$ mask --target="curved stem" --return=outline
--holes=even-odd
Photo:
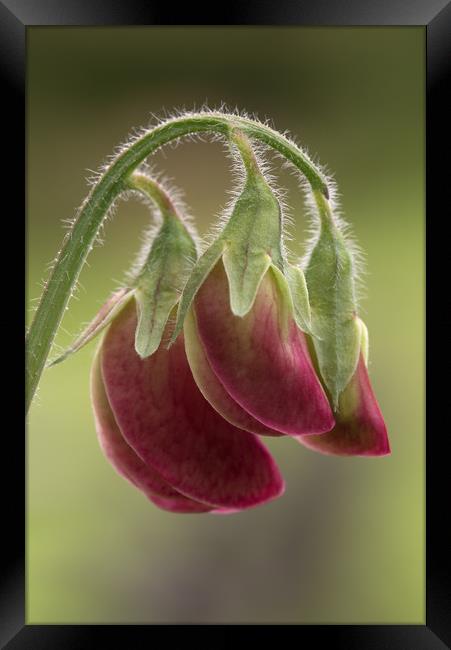
[[[163,219],[167,217],[177,217],[177,211],[169,195],[164,189],[161,184],[144,173],[135,172],[127,178],[127,185],[129,189],[135,190],[140,192],[144,195],[152,200],[159,210]]]
[[[260,171],[254,150],[253,150],[249,140],[241,131],[234,129],[231,134],[230,139],[236,146],[238,150],[247,173],[250,174]]]
[[[312,190],[312,196],[318,211],[318,213],[321,223],[327,223],[325,224],[335,225],[334,218],[329,201],[327,200],[321,192],[317,190]]]
[[[183,115],[170,120],[145,133],[125,148],[123,152],[109,165],[82,205],[77,218],[59,253],[51,274],[47,282],[27,337],[26,388],[26,408],[27,412],[35,392],[55,335],[86,258],[92,247],[100,227],[113,203],[127,187],[127,178],[142,161],[164,144],[192,133],[212,132],[228,136],[233,128],[238,128],[250,137],[259,140],[275,149],[294,165],[305,175],[313,190],[318,190],[328,199],[327,185],[323,175],[308,158],[303,151],[285,137],[267,126],[247,118],[219,113],[205,113]]]

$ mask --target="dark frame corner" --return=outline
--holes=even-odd
[[[443,412],[443,405],[449,401],[448,383],[436,380],[434,361],[438,356],[441,364],[450,367],[448,350],[444,342],[451,319],[439,320],[439,335],[433,335],[437,328],[433,313],[443,301],[442,279],[449,275],[449,248],[439,226],[441,215],[447,216],[443,208],[450,166],[442,163],[449,143],[451,106],[445,97],[446,84],[451,78],[451,3],[446,0],[351,0],[345,3],[335,0],[282,1],[252,0],[239,4],[235,11],[228,2],[226,13],[214,17],[216,24],[373,25],[424,26],[426,36],[426,174],[427,196],[426,204],[427,278],[426,311],[427,333],[427,420],[426,455],[427,471],[426,492],[427,514],[426,540],[427,544],[426,625],[356,626],[240,626],[239,635],[258,643],[260,635],[283,634],[292,627],[299,642],[314,639],[315,646],[326,644],[350,650],[443,650],[451,645],[451,628],[450,539],[444,535],[443,516],[449,500],[449,470],[445,465],[447,455],[443,445],[449,445],[449,435],[442,420],[436,429],[433,413]],[[170,7],[165,8],[163,3],[135,0],[0,0],[0,69],[3,79],[3,123],[14,136],[14,144],[3,157],[9,186],[13,186],[17,206],[26,207],[24,181],[11,171],[25,168],[26,33],[28,27],[54,25],[169,25],[175,16],[178,24],[213,25],[213,17],[199,12],[189,4],[185,13],[170,15]],[[6,545],[2,554],[2,588],[0,594],[0,644],[8,649],[95,648],[103,646],[112,630],[113,646],[144,648],[144,638],[149,636],[149,626],[38,626],[25,624],[24,461],[25,444],[21,435],[10,435],[5,441],[7,448],[5,455],[12,471],[4,486],[4,505],[9,495],[14,494],[17,506],[8,503],[4,517],[9,529],[4,528],[3,541]],[[181,631],[185,644],[187,633],[202,637],[211,630],[214,634],[216,647],[225,647],[236,631],[234,626],[157,626],[167,636]],[[23,223],[18,212],[16,222]]]

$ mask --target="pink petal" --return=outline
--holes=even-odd
[[[355,374],[348,385],[339,398],[339,411],[335,414],[336,425],[330,432],[318,435],[304,436],[298,438],[301,443],[309,448],[326,454],[345,455],[378,456],[390,454],[390,447],[387,432],[383,417],[372,389],[364,359],[361,354]]]
[[[174,489],[154,470],[146,465],[125,441],[112,413],[105,390],[100,365],[101,347],[96,355],[91,373],[91,394],[99,442],[106,456],[118,473],[141,490],[153,503],[166,510],[173,512],[207,512],[211,510],[211,506],[194,501],[181,494]]]
[[[284,488],[283,480],[271,456],[257,436],[234,427],[221,417],[202,396],[192,376],[185,354],[183,335],[179,336],[169,350],[162,346],[151,356],[141,361],[134,349],[134,337],[137,319],[135,306],[132,302],[112,324],[105,337],[102,348],[102,372],[110,405],[125,439],[147,465],[155,470],[178,491],[195,500],[230,509],[253,507],[281,495]]]
[[[280,294],[272,271],[268,270],[261,283],[252,310],[243,318],[234,316],[231,312],[227,279],[222,262],[218,262],[197,294],[194,303],[199,336],[211,368],[227,391],[238,404],[253,417],[272,429],[288,434],[299,435],[329,431],[335,424],[328,400],[314,370],[307,346],[305,336],[297,326]]]
[[[234,400],[225,389],[211,368],[198,334],[196,317],[192,308],[186,316],[184,325],[185,347],[188,360],[193,376],[199,388],[204,396],[215,409],[228,421],[241,429],[260,435],[278,436],[285,435],[280,432],[272,429],[255,419]]]

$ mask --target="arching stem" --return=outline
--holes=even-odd
[[[56,333],[83,266],[103,222],[116,199],[128,188],[127,179],[144,159],[166,143],[194,133],[210,132],[230,137],[231,131],[237,128],[251,138],[258,140],[275,149],[305,175],[313,191],[318,191],[328,199],[328,190],[325,178],[299,147],[269,127],[247,118],[219,113],[204,113],[183,115],[168,121],[145,133],[125,148],[103,173],[80,208],[79,214],[60,251],[44,290],[27,336],[26,385],[26,412],[31,403]]]

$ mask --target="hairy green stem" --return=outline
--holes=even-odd
[[[332,226],[336,226],[329,201],[326,198],[322,192],[316,189],[312,190],[312,196],[316,205],[321,223],[329,224]]]
[[[319,191],[328,199],[328,189],[324,176],[296,145],[269,127],[247,118],[219,113],[208,112],[182,116],[169,120],[144,134],[125,148],[103,173],[82,205],[77,218],[59,253],[42,295],[27,337],[26,384],[26,412],[35,392],[54,338],[85,261],[92,247],[98,232],[109,210],[119,195],[128,189],[127,178],[144,159],[166,143],[194,133],[211,132],[230,137],[231,131],[237,128],[250,137],[258,140],[275,149],[305,175],[312,189]]]
[[[177,211],[171,200],[169,195],[159,183],[145,174],[137,172],[134,172],[127,180],[127,185],[129,189],[135,190],[140,192],[144,195],[151,199],[158,208],[163,218],[169,217],[177,217]]]
[[[259,168],[256,156],[248,138],[244,135],[242,131],[237,130],[233,130],[230,137],[231,141],[235,144],[239,152],[247,173],[259,172]]]

